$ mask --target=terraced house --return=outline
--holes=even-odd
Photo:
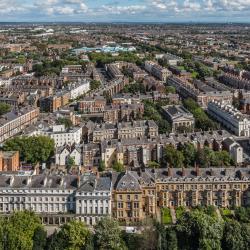
[[[99,177],[92,174],[86,174],[81,176],[71,175],[67,175],[63,176],[59,175],[47,175],[43,174],[39,175],[24,176],[12,174],[10,175],[0,175],[0,214],[8,214],[15,211],[28,210],[32,210],[40,216],[44,224],[60,224],[72,219],[77,219],[85,222],[90,225],[95,224],[102,216],[111,216],[111,178],[107,177]]]
[[[196,167],[185,169],[187,168],[178,169],[174,168],[160,169],[147,169],[141,172],[129,171],[125,173],[117,174],[113,174],[113,185],[112,214],[118,220],[126,223],[133,222],[137,222],[142,220],[148,216],[155,217],[163,207],[173,208],[181,206],[188,207],[194,207],[199,205],[206,206],[211,205],[221,207],[245,206],[250,204],[250,168],[205,168],[201,169]]]

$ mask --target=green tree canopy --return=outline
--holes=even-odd
[[[119,162],[115,161],[112,166],[113,170],[118,171],[116,172],[121,172],[125,171],[125,169],[124,165]]]
[[[223,233],[223,222],[217,218],[212,216],[208,215],[202,211],[196,210],[184,213],[182,217],[178,220],[176,230],[177,228],[177,233],[178,239],[179,249],[184,249],[205,250],[210,249],[217,250],[221,249],[221,240]]]
[[[225,222],[224,232],[222,240],[222,243],[223,249],[228,250],[240,250],[244,249],[244,238],[242,234],[242,227],[240,223],[234,220],[229,220]]]
[[[123,90],[124,93],[131,93],[135,94],[139,92],[140,93],[146,93],[146,89],[144,85],[141,83],[134,83],[132,84],[126,85]]]
[[[69,118],[60,117],[57,119],[57,123],[61,125],[65,125],[65,129],[66,127],[67,129],[72,127],[73,123],[72,122]]]
[[[173,145],[167,145],[164,150],[164,157],[163,157],[165,162],[169,164],[171,167],[175,167],[178,168],[183,166],[184,158],[183,154],[172,146]]]
[[[178,250],[178,243],[176,231],[174,227],[165,227],[162,225],[158,225],[158,229],[160,238],[159,241],[158,246],[159,244],[159,249],[164,250]]]
[[[93,90],[97,89],[101,86],[101,82],[100,81],[92,80],[90,83],[90,89]]]
[[[38,245],[37,238],[38,231],[43,234],[43,237],[39,237],[39,240],[42,240],[44,244],[44,231],[39,218],[33,212],[25,211],[23,212],[17,212],[12,215],[8,221],[5,226],[5,232],[6,236],[5,249],[14,250],[18,249],[21,250],[32,250],[33,246],[37,246]]]
[[[184,164],[187,166],[194,166],[195,160],[196,162],[197,151],[193,144],[189,143],[186,143],[182,146],[181,151],[184,157]]]
[[[189,98],[187,99],[185,99],[183,103],[186,108],[194,115],[195,121],[195,125],[196,129],[201,129],[205,131],[212,129],[218,129],[218,124],[213,121],[209,118],[205,112],[193,99]]]
[[[53,155],[54,149],[54,141],[48,137],[44,136],[34,136],[30,137],[15,137],[8,140],[4,143],[4,151],[19,151],[21,160],[30,163],[34,164],[32,163],[44,162],[48,161],[51,156]]]
[[[151,168],[159,168],[160,166],[160,164],[158,162],[154,161],[149,161],[148,163],[148,167]]]
[[[5,114],[11,110],[11,106],[8,104],[1,102],[0,103],[0,116],[4,115]]]
[[[99,163],[98,167],[98,171],[101,172],[105,171],[106,168],[105,163],[102,159]]]
[[[94,229],[95,229],[95,237],[94,235],[96,249],[105,250],[121,250],[126,249],[125,243],[124,242],[121,236],[121,230],[120,230],[118,222],[110,218],[106,217],[100,220],[96,225]]]
[[[85,249],[86,246],[88,241],[88,238],[92,236],[89,230],[86,225],[82,222],[75,220],[73,220],[63,225],[58,232],[55,233],[52,238],[51,243],[49,246],[49,250],[62,250],[60,249],[69,250],[80,250]]]
[[[71,167],[75,165],[75,161],[73,157],[68,157],[66,164],[68,170],[72,168]]]

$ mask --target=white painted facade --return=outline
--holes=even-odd
[[[82,81],[78,83],[74,83],[69,86],[70,98],[71,99],[75,99],[80,96],[86,93],[90,90],[90,84],[89,80],[85,80],[83,81]]]
[[[41,131],[41,134],[47,136],[48,136],[53,139],[54,139],[55,145],[55,147],[60,147],[65,145],[80,144],[82,137],[82,128],[80,127],[75,127],[71,129],[65,129],[65,126],[63,125],[57,125],[52,127],[52,130],[45,131]]]
[[[223,103],[217,101],[213,101],[208,103],[208,113],[225,127],[234,133],[235,135],[240,136],[250,136],[250,120],[239,111],[236,109],[231,105],[226,105]]]

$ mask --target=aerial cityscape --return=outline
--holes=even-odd
[[[163,1],[113,1],[52,0],[41,2],[36,1],[0,0],[0,87],[0,250],[100,250],[250,250],[250,18],[250,1]]]

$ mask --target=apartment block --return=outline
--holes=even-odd
[[[102,96],[96,96],[94,97],[88,97],[84,98],[84,100],[78,102],[78,110],[83,113],[99,113],[103,112],[106,104],[106,101],[104,97]]]
[[[211,101],[222,101],[226,103],[231,104],[232,103],[233,95],[230,91],[226,90],[217,89],[216,87],[212,87],[205,83],[206,82],[199,81],[195,81],[191,83],[184,79],[179,77],[171,77],[169,78],[168,79],[168,85],[173,86],[175,87],[178,94],[184,98],[190,98],[194,99],[197,103],[204,108],[207,108],[208,103]]]
[[[250,122],[247,116],[242,114],[241,112],[230,105],[227,105],[222,102],[213,101],[208,104],[208,110],[207,110],[210,115],[219,122],[226,128],[238,136],[249,136],[250,134]]]
[[[0,214],[8,214],[15,211],[31,210],[40,216],[44,224],[61,224],[73,219],[84,221],[87,225],[93,225],[104,216],[111,216],[111,179],[108,177],[101,177],[99,178],[91,174],[86,174],[81,176],[71,175],[66,175],[62,176],[58,175],[48,175],[42,174],[40,175],[23,176],[21,175],[0,175]]]
[[[5,171],[15,171],[19,170],[20,165],[19,160],[19,152],[17,151],[1,151],[0,154],[0,172]]]
[[[59,110],[62,107],[68,104],[70,99],[70,92],[66,91],[60,91],[62,92],[58,92],[53,96],[42,98],[40,100],[40,110],[44,112],[50,112],[52,113]]]
[[[130,104],[114,105],[110,105],[105,107],[104,112],[104,116],[103,118],[104,122],[113,123],[122,122],[122,121],[126,122],[134,120],[137,118],[141,118],[144,112],[144,106],[141,102],[140,104]]]
[[[39,116],[39,108],[31,107],[24,107],[26,108],[18,109],[14,110],[8,113],[3,115],[0,120],[0,141],[1,143],[15,135],[19,134],[20,133],[26,128],[30,125],[34,124],[36,123]]]
[[[250,205],[249,192],[249,168],[209,168],[201,169],[196,167],[194,168],[186,168],[179,169],[175,168],[159,169],[146,169],[138,172],[132,171],[128,171],[125,173],[113,173],[113,188],[112,211],[112,216],[119,221],[127,224],[141,221],[147,217],[156,217],[156,213],[159,213],[162,208],[175,208],[181,206],[189,208],[199,206],[236,207]]]
[[[145,67],[146,71],[147,71],[157,78],[158,79],[162,81],[166,82],[167,78],[171,75],[171,72],[166,68],[164,68],[157,63],[150,61],[146,61],[145,63]]]
[[[45,128],[38,131],[39,134],[47,136],[54,140],[55,144],[55,147],[61,147],[67,145],[80,144],[82,140],[82,127],[65,128],[65,125],[55,125],[50,128]]]

